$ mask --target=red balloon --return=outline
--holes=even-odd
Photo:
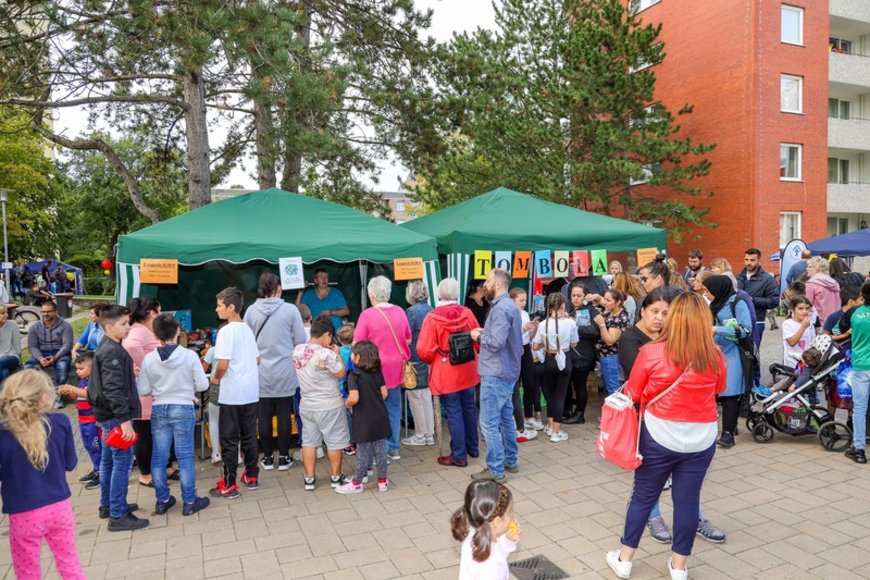
[[[112,266],[112,261],[108,259],[104,259],[101,263],[101,267],[105,270],[110,269]]]

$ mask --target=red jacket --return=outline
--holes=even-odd
[[[477,359],[460,365],[451,365],[448,359],[449,350],[448,339],[453,332],[472,330],[480,326],[470,309],[457,304],[451,304],[437,307],[424,318],[417,344],[417,354],[422,361],[430,364],[429,386],[434,395],[438,395],[455,393],[477,385],[480,381],[478,373]]]
[[[726,365],[724,356],[719,352],[719,375],[709,371],[703,373],[689,370],[677,387],[656,402],[650,410],[657,418],[674,421],[707,423],[717,421],[716,394],[726,390]],[[624,392],[636,402],[645,403],[669,387],[679,377],[683,370],[667,360],[664,353],[665,342],[649,343],[641,348],[628,380],[624,387]]]

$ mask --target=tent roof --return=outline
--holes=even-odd
[[[862,256],[870,255],[870,229],[859,229],[859,230],[815,241],[807,244],[807,248],[815,253],[823,252],[828,253],[836,253],[839,257]]]
[[[569,207],[505,188],[500,188],[403,224],[405,228],[437,239],[439,253],[470,253],[477,249],[499,250],[538,249],[604,249],[615,252],[655,247],[664,249],[666,241],[664,230]]]
[[[341,205],[273,188],[216,202],[121,237],[119,241],[118,261],[124,263],[138,263],[141,258],[175,258],[183,265],[196,265],[216,260],[242,264],[257,259],[276,263],[280,257],[300,256],[307,263],[323,260],[350,262],[360,260],[384,263],[403,257],[421,257],[425,260],[437,259],[435,240]]]
[[[71,271],[77,274],[83,274],[83,270],[80,268],[57,260],[45,259],[39,261],[24,265],[24,268],[31,272],[39,272],[46,263],[50,263],[53,270],[58,264],[62,265],[66,271]]]

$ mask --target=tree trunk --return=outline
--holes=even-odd
[[[302,157],[301,155],[285,149],[284,169],[281,182],[281,188],[286,191],[298,193],[300,180]]]
[[[184,84],[184,96],[188,107],[185,114],[187,145],[188,171],[189,171],[188,190],[190,208],[194,209],[205,206],[211,202],[210,157],[204,86],[200,68],[196,68],[185,73]]]
[[[287,108],[282,117],[283,155],[283,170],[281,186],[285,191],[298,192],[300,185],[302,166],[302,154],[294,145],[293,137],[298,131],[298,124],[302,122],[302,116],[297,114],[293,104],[288,104]],[[300,16],[296,29],[296,33],[299,37],[301,45],[305,51],[309,50],[311,39],[311,27],[310,23],[312,11],[308,1],[300,1],[297,10]],[[304,59],[300,66],[305,67],[310,59]]]
[[[260,189],[267,189],[276,187],[277,182],[275,166],[276,162],[274,140],[275,136],[271,105],[266,102],[260,102],[260,99],[254,99],[254,106],[256,137],[257,168],[258,184]]]

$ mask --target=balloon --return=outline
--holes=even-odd
[[[109,276],[111,273],[112,272],[108,269],[104,269],[103,272],[105,276]]]
[[[101,263],[102,268],[105,270],[109,270],[112,266],[112,261],[108,259],[104,259]]]
[[[75,279],[75,274],[72,272],[67,272],[66,276],[68,280],[68,281],[73,282]]]

